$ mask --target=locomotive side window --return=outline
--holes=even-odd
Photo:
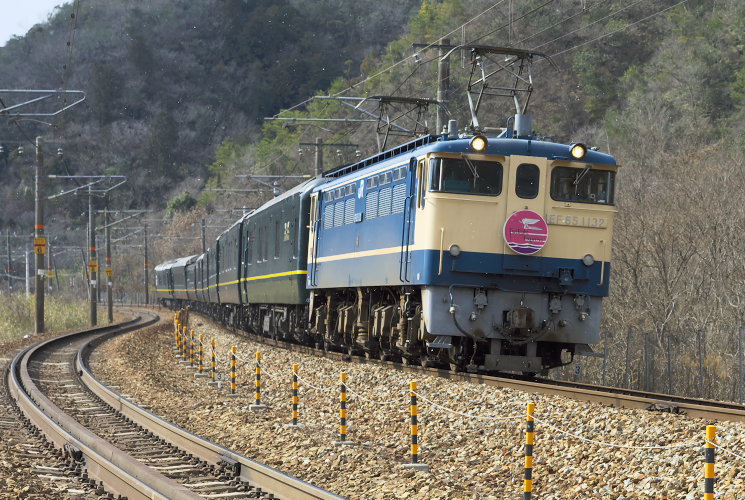
[[[379,185],[382,186],[388,184],[392,182],[392,173],[391,171],[383,173],[379,175]]]
[[[614,203],[615,172],[604,170],[593,170],[589,164],[586,168],[562,167],[557,167],[553,169],[551,177],[551,198],[557,201],[563,201],[585,203],[591,203],[611,205]]]
[[[503,167],[501,163],[494,161],[488,161],[472,160],[464,156],[463,158],[435,158],[430,161],[430,191],[439,192],[496,196],[500,194],[502,190]]]
[[[403,166],[398,168],[393,171],[393,181],[395,182],[401,180],[405,178],[407,173],[407,166]]]
[[[532,199],[536,197],[539,190],[540,174],[540,170],[538,166],[531,164],[520,164],[517,168],[516,172],[515,189],[516,194],[521,198],[528,199]]]

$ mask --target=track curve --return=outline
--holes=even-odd
[[[212,497],[249,498],[336,499],[340,497],[187,432],[138,407],[121,395],[97,381],[87,366],[87,359],[92,349],[104,339],[156,323],[160,318],[152,312],[140,312],[141,316],[126,322],[83,330],[38,343],[20,352],[11,363],[7,378],[10,392],[25,415],[75,467],[85,481],[98,486],[98,491],[105,491],[129,498],[195,498]]]

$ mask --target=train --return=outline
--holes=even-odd
[[[617,163],[614,157],[580,143],[559,143],[535,136],[530,129],[506,128],[493,135],[460,131],[454,119],[439,134],[424,135],[349,165],[329,170],[273,198],[226,229],[205,253],[162,262],[154,269],[159,302],[174,309],[186,306],[239,329],[274,338],[370,357],[475,372],[509,372],[536,374],[571,363],[576,355],[589,354],[599,339],[603,300],[609,293]]]

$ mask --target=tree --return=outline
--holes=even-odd
[[[123,82],[122,75],[112,66],[106,63],[95,65],[92,72],[90,86],[90,104],[93,117],[99,124],[105,125],[115,120],[118,116],[117,107],[122,96]]]
[[[154,175],[158,175],[177,180],[183,178],[183,173],[177,168],[178,164],[178,156],[177,152],[178,142],[178,130],[177,125],[172,115],[169,111],[160,111],[153,119],[150,129],[150,135],[144,148],[142,158],[145,165]]]

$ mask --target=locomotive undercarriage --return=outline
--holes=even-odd
[[[310,335],[316,339],[316,344],[325,348],[385,360],[417,361],[423,354],[423,346],[421,328],[421,302],[418,298],[415,290],[403,288],[357,288],[315,292],[311,296]]]
[[[421,289],[412,287],[390,287],[325,290],[312,292],[309,308],[311,313],[309,331],[317,347],[386,360],[399,360],[405,363],[420,363],[424,366],[448,367],[457,371],[513,371],[529,373],[544,372],[551,368],[571,363],[577,349],[585,346],[568,342],[537,340],[550,330],[546,325],[531,329],[526,326],[532,322],[530,308],[516,307],[507,313],[501,326],[493,326],[494,333],[488,336],[470,333],[459,325],[455,314],[449,314],[446,304],[441,308],[448,317],[440,320],[440,329],[444,325],[450,329],[449,335],[432,334],[426,326]],[[479,298],[480,290],[475,290],[473,303],[486,305],[486,298]],[[465,324],[470,326],[474,323],[466,319]],[[462,332],[453,334],[455,327]]]
[[[528,373],[544,373],[547,369],[571,363],[577,349],[583,347],[577,344],[534,340],[519,342],[514,338],[487,338],[472,334],[460,335],[441,335],[431,333],[426,326],[421,289],[413,287],[377,287],[313,291],[308,305],[276,305],[266,304],[238,305],[177,301],[167,305],[182,307],[188,305],[194,311],[207,315],[228,326],[278,340],[288,341],[334,351],[380,359],[447,368],[457,371],[514,371]],[[509,320],[516,324],[527,319],[519,315],[528,313],[518,308]],[[450,317],[451,328],[460,326]],[[447,313],[447,303],[442,307]],[[478,299],[478,290],[473,295]]]

